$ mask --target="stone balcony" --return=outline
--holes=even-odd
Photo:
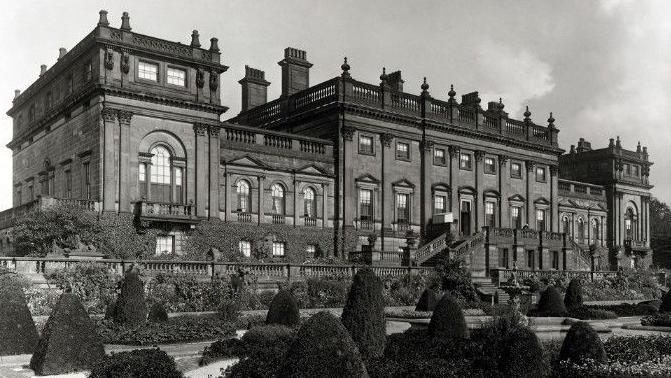
[[[160,222],[183,223],[192,224],[196,223],[200,220],[195,214],[195,205],[189,204],[166,203],[146,201],[139,201],[135,203],[135,215],[139,218],[141,222]]]

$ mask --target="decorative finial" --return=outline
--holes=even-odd
[[[525,118],[523,119],[526,121],[530,121],[531,112],[529,111],[529,107],[527,104],[524,114],[523,114]]]
[[[107,18],[107,16],[108,12],[105,10],[100,10],[99,13],[99,17],[98,26],[105,26],[105,27],[109,26],[109,22]]]
[[[425,76],[423,79],[423,83],[421,85],[422,92],[427,92],[429,88],[429,83],[428,85],[427,80]]]
[[[547,121],[548,122],[548,126],[549,128],[553,128],[556,126],[554,125],[555,119],[553,118],[553,114],[554,113],[550,112],[550,116]]]
[[[618,135],[616,138],[616,148],[619,148],[617,149],[621,148],[621,143],[620,138]]]
[[[614,146],[614,140],[615,139],[611,138],[609,140],[609,148],[613,148]]]
[[[448,95],[450,98],[454,98],[454,97],[456,94],[455,90],[454,92],[454,87],[452,83],[450,86],[450,92],[449,90]]]
[[[641,145],[640,141],[638,141],[637,146],[637,152],[640,153],[641,151]]]
[[[350,66],[348,63],[347,58],[348,57],[344,57],[344,62],[341,66],[342,71],[342,77],[350,77],[349,71],[351,67]]]
[[[213,38],[210,39],[211,45],[209,49],[210,52],[219,53],[220,51],[219,47],[218,46],[218,39],[213,37]]]
[[[385,82],[387,78],[386,69],[386,67],[383,67],[382,74],[380,76],[380,80],[383,82]]]
[[[503,110],[505,106],[504,105],[502,102],[502,98],[500,96],[498,106],[498,110],[501,111]]]
[[[190,46],[193,47],[200,48],[201,46],[199,39],[199,34],[198,30],[193,30],[192,34],[192,38]]]
[[[123,12],[122,17],[122,24],[120,28],[122,30],[131,31],[131,27],[129,21],[129,16],[128,12]]]

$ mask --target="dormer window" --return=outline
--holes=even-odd
[[[158,66],[157,64],[141,61],[138,64],[138,77],[141,79],[150,80],[156,82],[158,81]]]

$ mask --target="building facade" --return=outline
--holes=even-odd
[[[649,257],[649,228],[646,204],[650,197],[648,179],[650,163],[645,148],[633,152],[616,145],[593,151],[584,140],[567,154],[558,145],[558,130],[551,112],[546,122],[535,123],[528,108],[522,121],[510,118],[501,99],[483,108],[477,91],[462,95],[459,101],[453,88],[445,101],[432,97],[426,78],[415,95],[405,91],[401,72],[383,73],[377,85],[355,80],[345,59],[340,76],[310,87],[310,64],[305,51],[287,47],[281,61],[282,95],[268,103],[265,73],[248,66],[241,81],[242,112],[226,121],[220,121],[227,108],[220,103],[219,75],[225,72],[216,38],[212,38],[208,50],[201,47],[198,32],[194,31],[188,46],[132,32],[126,12],[120,28],[111,27],[103,10],[96,28],[69,52],[62,48],[57,63],[47,70],[44,66],[38,80],[22,93],[17,91],[10,114],[14,121],[13,156],[14,207],[3,214],[5,233],[10,234],[12,219],[46,196],[77,203],[108,216],[131,217],[139,233],[154,229],[156,253],[182,254],[186,241],[214,223],[218,239],[211,246],[252,259],[261,248],[273,257],[292,256],[296,259],[333,256],[345,259],[360,258],[387,263],[427,263],[443,253],[467,252],[474,269],[487,275],[492,268],[567,269],[604,269],[636,263],[643,267]],[[599,176],[586,171],[598,162]]]

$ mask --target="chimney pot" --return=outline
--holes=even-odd
[[[193,47],[200,48],[201,46],[199,39],[199,34],[198,30],[193,30],[192,34],[191,47]]]
[[[109,22],[107,18],[107,16],[108,12],[105,10],[100,10],[99,13],[99,19],[98,26],[102,26],[107,27],[109,26]]]
[[[241,111],[244,112],[257,106],[265,104],[267,101],[267,88],[270,84],[270,82],[266,81],[264,71],[250,67],[245,64],[245,77],[239,81],[242,87],[242,107]]]
[[[120,28],[122,30],[131,31],[131,28],[129,20],[129,16],[128,12],[123,12],[122,17],[122,24]]]
[[[67,53],[67,49],[63,47],[62,47],[60,48],[59,49],[59,56],[58,58],[59,60],[63,58]]]
[[[44,64],[43,63],[40,67],[40,77],[44,75],[45,74],[47,70],[47,66]]]
[[[219,53],[220,51],[220,50],[218,46],[218,39],[213,37],[213,38],[210,39],[211,44],[209,50],[211,52],[215,53]]]
[[[20,96],[21,92],[21,90],[17,89],[15,89],[14,94],[14,98],[16,98]]]
[[[278,63],[282,68],[282,97],[290,96],[291,95],[302,90],[309,88],[309,70],[313,65],[306,60],[306,52],[292,47],[287,47],[284,51],[284,59]]]

